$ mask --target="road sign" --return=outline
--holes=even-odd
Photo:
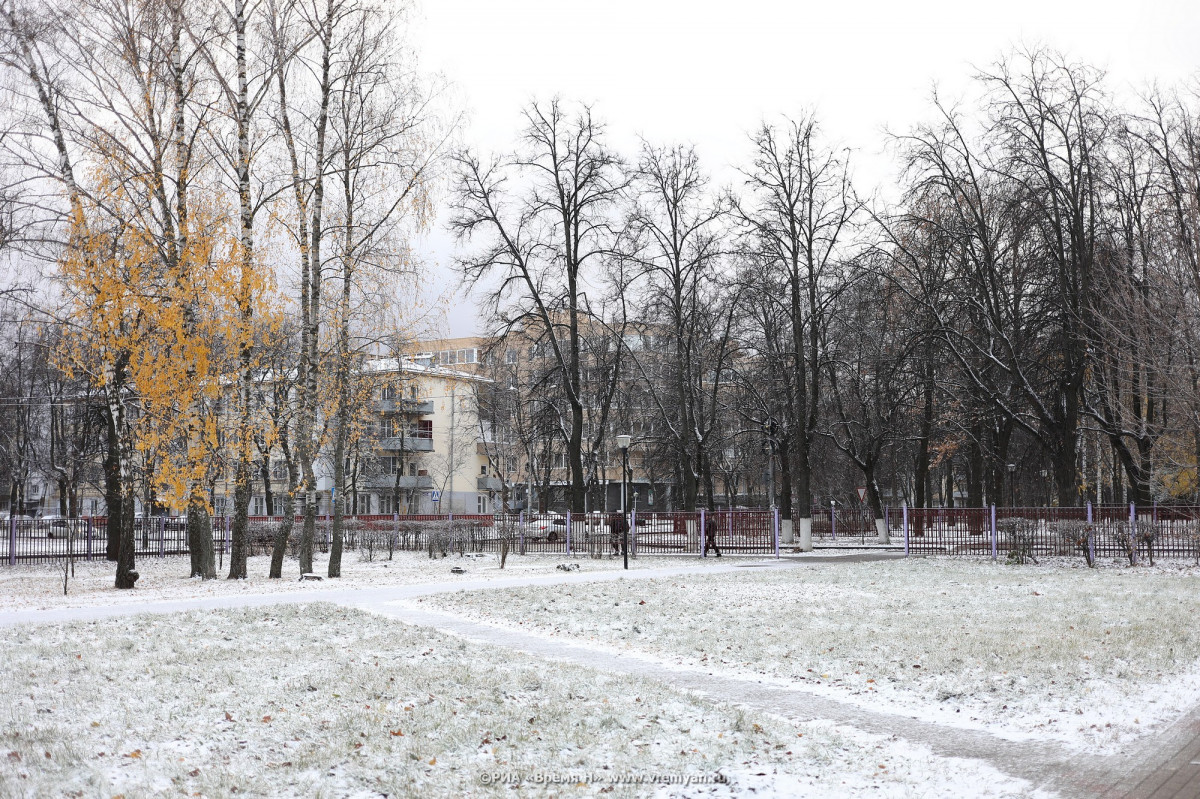
[[[440,503],[440,491],[436,490],[432,490],[430,493],[430,501],[433,503]]]
[[[866,495],[867,491],[866,487],[858,487],[857,491],[860,502],[865,502]]]

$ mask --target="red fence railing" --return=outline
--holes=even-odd
[[[888,508],[884,525],[892,545],[908,552],[960,555],[1080,555],[1086,550],[1096,557],[1200,559],[1200,507],[1157,507],[1100,506],[1088,508]],[[507,547],[512,554],[609,555],[621,552],[620,514],[519,514],[365,515],[344,517],[344,547],[371,555],[379,551],[498,552]],[[702,555],[706,549],[733,554],[766,554],[795,551],[795,544],[782,540],[778,510],[703,510],[694,512],[634,512],[629,533],[630,555]],[[17,519],[0,521],[0,563],[104,559],[107,540],[106,517],[74,519]],[[811,529],[815,545],[871,545],[880,541],[875,519],[864,508],[814,508]],[[154,517],[134,520],[135,558],[179,556],[189,551],[185,519]],[[270,553],[283,521],[283,517],[249,517],[248,540],[250,555]],[[221,556],[231,548],[230,518],[217,515],[211,519],[214,550]],[[332,518],[320,515],[316,521],[314,548],[327,553],[332,537]],[[296,555],[302,530],[302,517],[296,516],[288,542],[289,554]]]
[[[527,514],[489,515],[474,514],[364,515],[343,517],[344,548],[373,554],[379,551],[498,552],[506,546],[515,554],[619,555],[624,537],[620,532],[619,514]],[[711,530],[711,541],[720,551],[734,553],[762,553],[776,551],[777,512],[740,510],[735,511],[660,513],[632,513],[633,528],[628,535],[630,554],[702,554],[705,528]],[[66,520],[20,519],[0,521],[0,563],[55,561],[69,557],[83,560],[104,559],[107,545],[107,521],[105,516]],[[136,520],[134,533],[135,559],[188,554],[189,548],[185,518],[154,517]],[[284,522],[284,517],[248,517],[247,542],[250,556],[270,552]],[[214,551],[222,556],[231,547],[231,518],[213,515],[211,522]],[[313,547],[327,553],[332,537],[332,517],[317,517]],[[295,516],[287,544],[289,554],[296,555],[302,531],[303,516]]]

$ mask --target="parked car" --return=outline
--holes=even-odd
[[[558,514],[538,514],[530,517],[526,523],[528,534],[535,536],[544,536],[547,541],[553,542],[558,540],[560,536],[564,536],[566,529],[566,518]]]
[[[644,516],[640,515],[636,517],[635,530],[637,534],[656,534],[676,532],[676,527],[672,519],[648,515]]]
[[[37,518],[36,527],[39,532],[44,532],[48,538],[64,538],[71,534],[79,535],[86,532],[87,526],[86,520],[66,517],[56,514],[50,514]]]

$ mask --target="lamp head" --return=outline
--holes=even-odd
[[[618,435],[616,438],[618,447],[622,450],[626,450],[629,448],[631,441],[631,436],[627,435]]]

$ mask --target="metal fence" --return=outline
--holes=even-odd
[[[1194,559],[1200,564],[1200,507],[1163,506],[1089,506],[1063,508],[989,508],[889,509],[886,516],[889,533],[904,546],[906,552],[1019,558],[1045,556],[1117,557],[1136,563],[1157,558]]]
[[[343,538],[346,551],[361,551],[368,557],[396,551],[463,552],[499,552],[506,547],[513,554],[619,555],[625,539],[620,514],[528,514],[490,515],[429,514],[421,515],[364,515],[343,517]],[[630,555],[704,555],[704,530],[716,551],[745,554],[778,553],[779,511],[739,510],[733,511],[666,513],[631,512],[628,538]],[[93,560],[105,558],[108,530],[105,516],[65,520],[7,519],[0,534],[0,564],[44,562],[65,559]],[[134,520],[135,559],[181,555],[189,553],[186,519],[156,517]],[[281,529],[284,517],[248,517],[247,543],[249,555],[269,554]],[[231,549],[231,517],[211,517],[214,552],[223,557]],[[332,517],[322,516],[316,519],[314,549],[328,553],[332,536]],[[297,555],[304,517],[296,516],[287,542],[288,554]]]

